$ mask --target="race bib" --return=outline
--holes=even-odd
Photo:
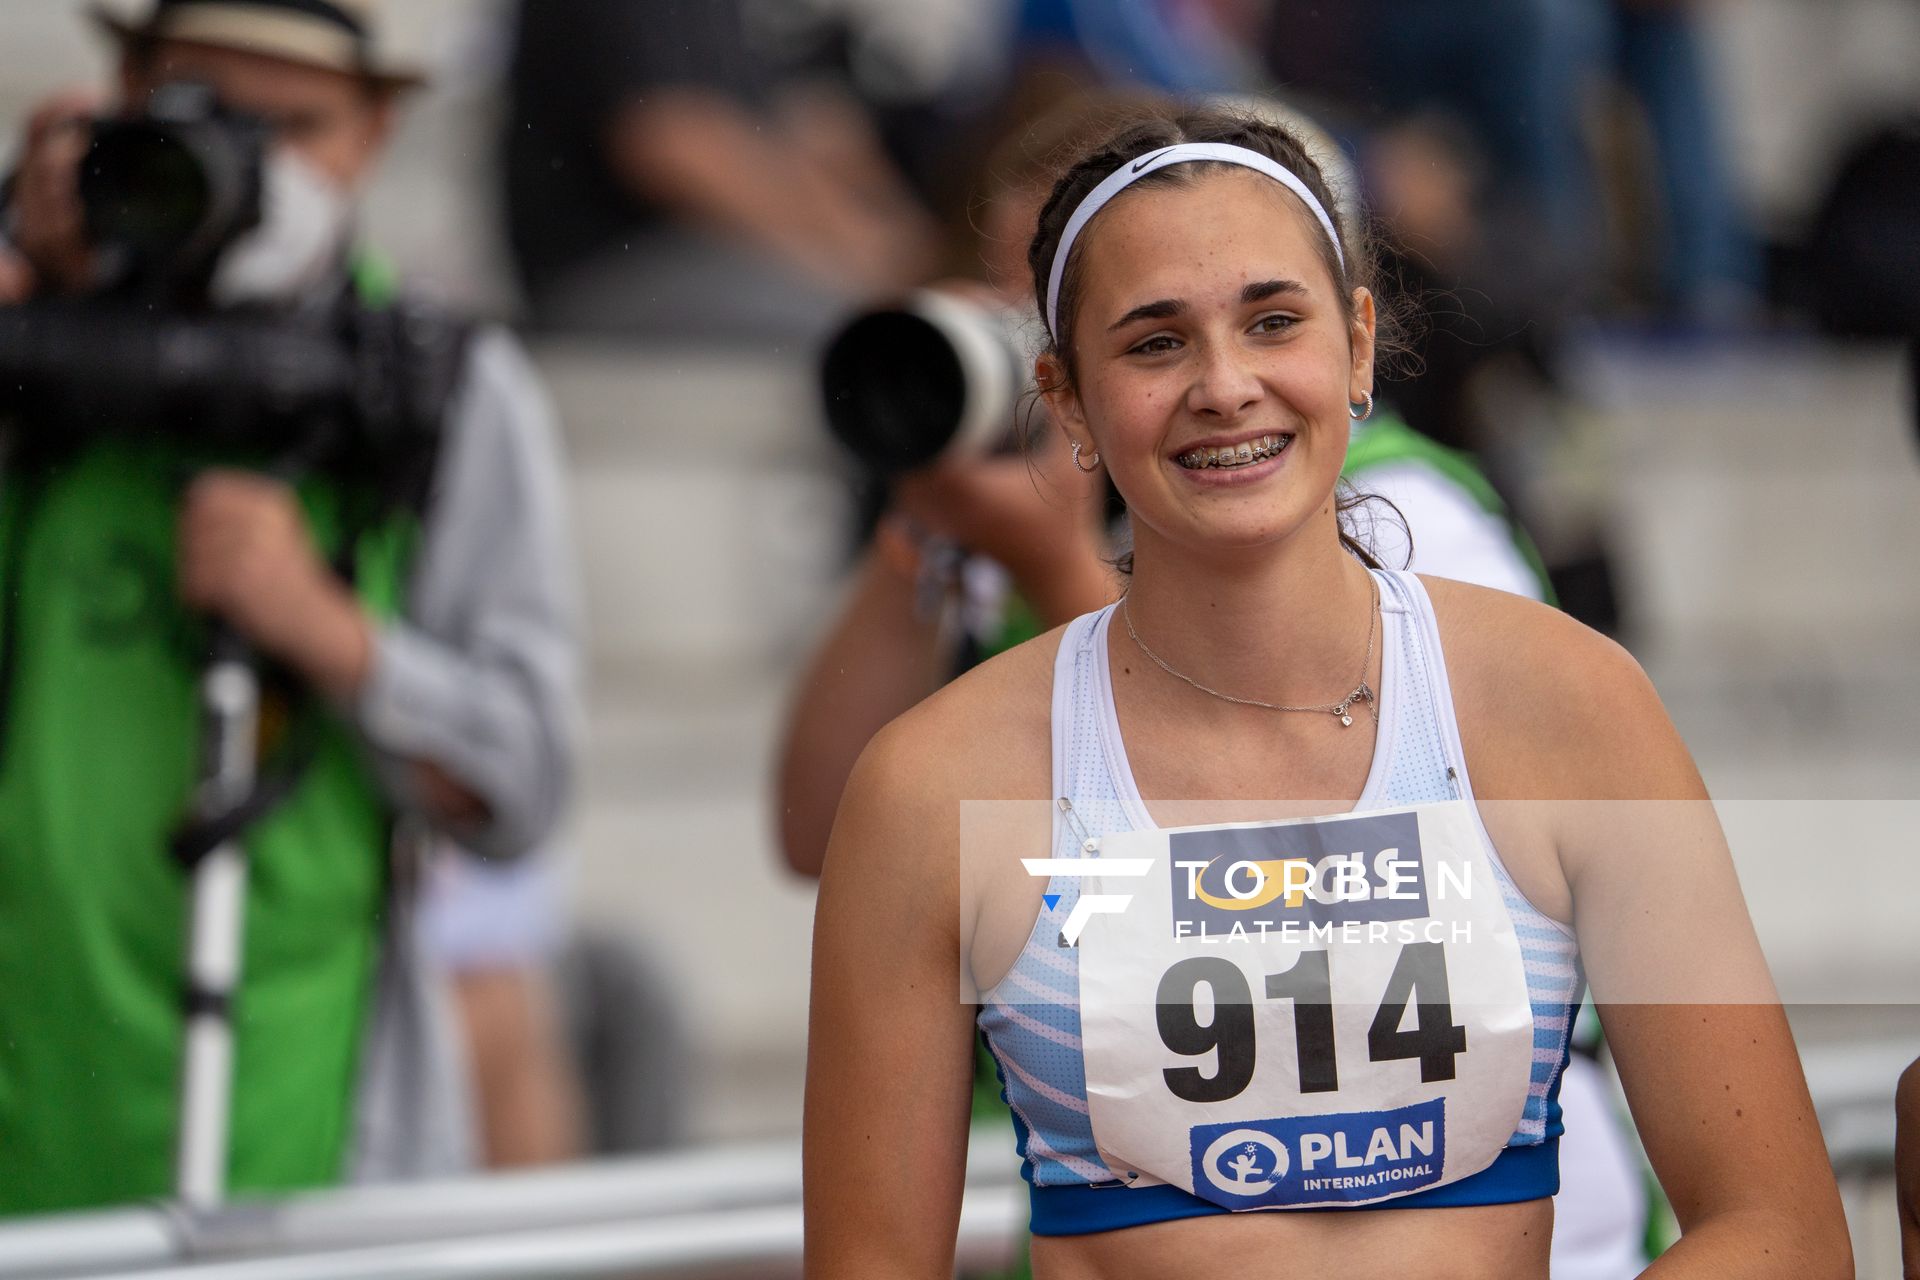
[[[1096,862],[1114,870],[1082,874],[1082,893],[1106,904],[1079,936],[1082,1039],[1091,1128],[1106,1165],[1134,1186],[1171,1183],[1233,1210],[1362,1204],[1451,1183],[1487,1168],[1504,1149],[1523,1113],[1532,1072],[1533,1024],[1523,959],[1497,876],[1467,802],[1452,802],[1296,821],[1126,832],[1099,839]]]

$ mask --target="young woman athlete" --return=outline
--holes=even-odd
[[[949,1276],[963,1179],[972,1037],[984,1032],[1013,1107],[1032,1191],[1033,1269],[1046,1280],[1194,1276],[1546,1276],[1558,1122],[1555,1093],[1582,979],[1592,979],[1639,1128],[1686,1233],[1651,1274],[1807,1277],[1851,1274],[1845,1226],[1800,1069],[1698,775],[1645,677],[1625,652],[1552,609],[1499,592],[1372,567],[1341,528],[1335,489],[1353,418],[1370,406],[1377,321],[1363,249],[1308,155],[1283,129],[1211,111],[1142,119],[1068,166],[1041,213],[1029,260],[1050,339],[1037,368],[1050,408],[1082,466],[1104,466],[1129,507],[1134,545],[1127,597],[986,663],[881,731],[849,779],[826,859],[816,924],[806,1124],[807,1274],[819,1278]]]

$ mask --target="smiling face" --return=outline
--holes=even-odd
[[[1149,553],[1156,540],[1197,555],[1260,547],[1300,536],[1337,540],[1332,494],[1348,448],[1348,406],[1371,390],[1374,321],[1371,295],[1355,290],[1351,322],[1323,257],[1323,232],[1287,190],[1256,172],[1228,169],[1196,171],[1184,185],[1131,188],[1102,210],[1077,243],[1080,289],[1072,323],[1073,385],[1048,394],[1057,422],[1108,468],[1132,515],[1136,553]],[[1058,361],[1043,370],[1043,385],[1061,381]]]

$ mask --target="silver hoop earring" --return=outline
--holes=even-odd
[[[1371,391],[1363,392],[1364,400],[1364,407],[1360,412],[1355,412],[1355,407],[1350,401],[1349,408],[1350,418],[1356,422],[1363,422],[1370,418],[1374,411],[1374,398]]]
[[[1090,474],[1098,470],[1100,459],[1098,452],[1094,452],[1089,455],[1089,459],[1092,465],[1082,465],[1081,460],[1082,444],[1074,440],[1071,445],[1073,462],[1077,469],[1084,473]]]

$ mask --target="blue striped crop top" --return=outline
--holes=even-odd
[[[997,1066],[1030,1189],[1032,1231],[1037,1235],[1074,1235],[1229,1211],[1170,1184],[1128,1188],[1102,1160],[1091,1129],[1081,1045],[1078,949],[1059,945],[1058,924],[1079,897],[1079,878],[1055,875],[1045,888],[1053,908],[1042,911],[1012,969],[982,997],[977,1025]],[[1558,1190],[1557,1139],[1562,1131],[1557,1094],[1569,1050],[1570,1028],[1584,983],[1573,933],[1528,902],[1495,854],[1490,858],[1520,946],[1533,1018],[1533,1065],[1524,1111],[1507,1145],[1490,1167],[1457,1181],[1359,1208],[1433,1207],[1509,1203],[1550,1196]],[[1424,587],[1411,572],[1374,571],[1380,590],[1383,649],[1377,742],[1357,811],[1472,798],[1432,607]],[[1082,839],[1153,826],[1131,774],[1114,707],[1106,653],[1111,606],[1068,624],[1056,662],[1052,702],[1053,795],[1068,798],[1080,826],[1071,826],[1056,812],[1052,858],[1077,858]]]

